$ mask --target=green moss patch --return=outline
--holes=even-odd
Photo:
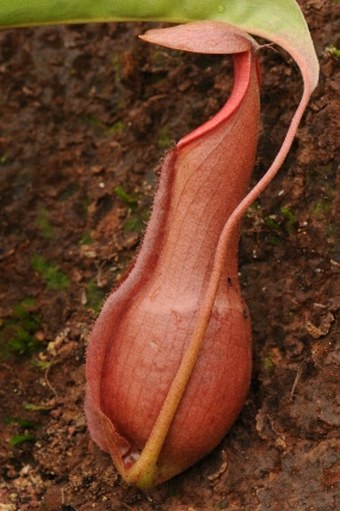
[[[99,312],[103,304],[105,297],[105,291],[101,288],[99,288],[95,281],[93,279],[88,282],[88,283],[86,287],[86,293],[87,301],[86,305],[87,307],[92,309],[97,313]]]
[[[69,280],[67,276],[62,272],[58,266],[48,261],[42,256],[38,255],[34,255],[31,260],[31,265],[34,270],[39,274],[49,289],[55,290],[66,289],[69,285]]]
[[[35,335],[40,328],[41,322],[39,317],[33,310],[35,302],[33,298],[28,298],[18,304],[9,318],[5,320],[0,328],[0,358],[6,359],[13,355],[22,356],[29,356],[36,351],[41,348],[41,344],[35,336]]]

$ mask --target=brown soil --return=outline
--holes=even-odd
[[[1,239],[0,258],[1,283],[0,336],[0,511],[172,510],[176,511],[245,510],[335,510],[340,468],[336,468],[336,427],[340,425],[336,409],[336,382],[339,353],[335,343],[337,330],[339,251],[336,247],[336,138],[339,126],[339,112],[335,107],[337,60],[326,48],[336,44],[335,1],[307,0],[301,2],[313,35],[321,65],[321,77],[293,147],[278,177],[246,216],[240,250],[240,270],[243,292],[251,310],[254,346],[254,370],[251,390],[241,415],[220,446],[211,455],[185,473],[146,494],[123,484],[109,458],[90,441],[83,410],[84,386],[84,357],[89,331],[104,298],[117,281],[134,254],[149,212],[156,181],[154,170],[166,147],[213,114],[226,99],[231,83],[231,64],[228,59],[184,54],[153,48],[135,37],[151,25],[141,24],[115,24],[59,27],[6,31],[0,34],[1,121],[0,144]],[[261,54],[263,73],[263,130],[254,183],[272,160],[301,93],[301,82],[294,64],[281,53],[265,47]]]

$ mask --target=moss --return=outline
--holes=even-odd
[[[91,233],[88,229],[87,231],[85,231],[79,242],[80,245],[89,245],[93,243],[93,239],[92,238]]]
[[[30,433],[19,434],[15,435],[14,435],[10,437],[9,442],[10,446],[15,447],[24,444],[22,443],[33,442],[36,440],[35,436]]]
[[[49,262],[42,256],[38,255],[34,255],[31,260],[31,265],[34,270],[39,274],[49,289],[55,290],[66,289],[69,285],[69,280],[67,276],[60,270],[58,266],[54,264]]]
[[[6,359],[13,355],[22,356],[29,356],[40,348],[41,344],[35,336],[36,332],[40,329],[41,322],[39,317],[32,309],[34,306],[35,302],[32,298],[28,298],[18,304],[11,315],[3,324],[0,329],[0,358]]]
[[[162,129],[161,127],[158,133],[157,143],[159,147],[165,149],[170,147],[172,143],[172,139],[170,136],[166,127],[163,127]]]
[[[117,134],[123,131],[124,127],[124,123],[121,121],[116,121],[115,123],[110,126],[107,130],[107,133],[112,134]]]
[[[33,442],[37,439],[34,436],[31,431],[37,428],[37,424],[32,421],[25,419],[14,417],[8,417],[4,419],[4,423],[10,425],[15,425],[19,429],[19,433],[15,434],[10,437],[9,442],[10,446],[15,447],[27,442]]]
[[[264,218],[264,222],[266,226],[273,230],[280,230],[280,225],[278,221],[277,220],[277,216],[275,215],[269,215],[269,216]]]
[[[48,360],[44,360],[36,359],[31,361],[33,366],[41,371],[45,371],[51,367],[52,365],[52,361]]]
[[[268,229],[276,233],[268,240],[271,244],[276,245],[280,243],[281,241],[280,237],[286,233],[290,234],[296,228],[297,224],[297,217],[293,211],[287,206],[282,206],[280,209],[278,214],[272,214],[263,218],[263,222]],[[259,222],[259,218],[261,218],[261,208],[257,205],[249,214],[248,216],[253,217],[255,222]]]
[[[122,186],[117,186],[114,190],[115,193],[129,208],[134,209],[137,207],[138,203],[138,198],[127,193]]]
[[[247,211],[247,212],[251,212],[250,213],[254,211],[254,210],[256,211],[261,209],[261,204],[259,200],[258,199],[254,201],[249,207]]]
[[[23,429],[35,429],[37,426],[37,424],[30,420],[24,418],[12,417],[7,417],[4,419],[4,423],[8,425],[12,425],[13,424],[18,426]]]
[[[92,114],[86,114],[81,117],[81,121],[86,125],[92,128],[97,132],[105,132],[107,128],[105,124],[98,118]]]
[[[254,226],[260,225],[262,222],[262,214],[263,214],[261,205],[260,205],[259,201],[256,201],[247,209],[246,216]]]
[[[332,208],[332,198],[328,197],[326,198],[321,198],[317,200],[317,201],[313,203],[310,209],[310,214],[315,217],[320,218],[321,218],[330,213]]]
[[[54,231],[52,226],[49,221],[48,216],[48,212],[46,208],[42,208],[39,212],[38,214],[37,221],[37,225],[43,236],[47,239],[51,239],[54,235]]]
[[[143,229],[143,223],[139,217],[135,216],[131,216],[124,222],[123,226],[123,230],[127,231],[128,232],[135,232],[140,233]]]
[[[105,297],[105,293],[103,289],[98,287],[98,286],[94,280],[93,279],[88,282],[88,283],[86,287],[87,305],[87,307],[92,309],[97,313],[99,312],[103,304]]]
[[[280,209],[281,214],[284,220],[283,223],[286,230],[289,234],[296,228],[297,222],[297,218],[293,211],[288,207],[283,205]]]
[[[263,366],[265,371],[268,372],[273,372],[274,368],[275,368],[275,364],[273,360],[272,359],[271,355],[268,355],[263,361]]]

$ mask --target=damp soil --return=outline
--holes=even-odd
[[[215,451],[183,474],[147,493],[127,486],[117,474],[109,457],[90,440],[83,409],[85,383],[84,358],[90,330],[104,299],[119,280],[135,254],[145,228],[158,178],[158,166],[164,152],[186,133],[212,116],[226,100],[232,84],[232,64],[228,58],[193,55],[151,47],[136,37],[152,24],[108,24],[12,30],[0,33],[0,194],[1,198],[0,297],[0,511],[120,511],[301,510],[331,511],[338,509],[339,481],[337,430],[339,418],[336,388],[339,366],[338,322],[339,296],[339,233],[335,217],[339,202],[336,192],[336,153],[340,111],[335,102],[339,83],[338,61],[332,46],[338,47],[335,1],[308,0],[301,2],[313,36],[321,66],[321,78],[303,120],[292,149],[279,175],[246,215],[242,231],[239,260],[242,291],[251,311],[253,338],[253,378],[247,401],[235,424]],[[276,48],[264,47],[260,53],[263,76],[261,139],[252,183],[256,182],[269,165],[283,137],[301,93],[301,81],[294,62]]]

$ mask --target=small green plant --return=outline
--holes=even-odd
[[[271,372],[274,370],[275,366],[275,365],[271,356],[272,355],[268,355],[265,359],[264,357],[263,364],[264,370],[267,372]]]
[[[83,234],[80,240],[79,239],[79,244],[82,245],[89,245],[93,243],[93,239],[91,233],[91,231],[87,230],[83,233]]]
[[[31,298],[27,298],[18,304],[9,318],[5,320],[0,328],[0,358],[5,359],[13,355],[22,356],[29,356],[40,348],[41,344],[35,336],[35,335],[40,328],[41,322],[39,316],[34,312],[35,300]]]
[[[263,222],[271,231],[275,231],[277,235],[268,240],[269,242],[273,241],[272,245],[273,244],[277,244],[281,241],[278,236],[282,236],[283,232],[284,233],[292,234],[290,233],[295,229],[297,222],[297,218],[290,208],[286,206],[281,206],[279,214],[272,214],[263,218]]]
[[[164,127],[159,130],[157,139],[157,143],[159,147],[165,149],[170,147],[172,143],[172,139],[170,136],[166,127]]]
[[[136,212],[135,214],[131,214],[125,221],[123,225],[123,230],[127,232],[134,232],[139,233],[143,231],[151,213],[149,208],[145,208],[140,212]]]
[[[126,192],[122,186],[117,186],[114,190],[116,196],[120,198],[129,208],[133,210],[137,208],[138,204],[138,198]]]
[[[46,406],[32,403],[26,402],[23,403],[23,408],[25,411],[34,412],[46,412],[50,410],[51,408],[50,406]]]
[[[25,433],[21,434],[17,434],[10,437],[9,442],[10,446],[12,447],[16,447],[23,444],[24,443],[30,442],[34,442],[36,439],[34,435],[30,433]]]
[[[325,48],[325,52],[332,57],[336,58],[340,58],[340,49],[333,45],[330,45]]]
[[[47,370],[52,366],[53,362],[50,360],[42,360],[39,358],[35,359],[33,359],[31,363],[32,363],[32,366],[39,370],[43,372]]]
[[[264,218],[264,220],[263,220],[265,224],[269,229],[279,231],[280,229],[280,223],[278,222],[277,215],[272,214]]]
[[[34,255],[31,260],[31,265],[34,270],[40,275],[42,279],[45,283],[48,288],[52,290],[59,290],[67,288],[69,285],[69,280],[67,276],[62,272],[58,266],[54,264],[49,262],[42,256],[38,255]]]
[[[134,232],[138,233],[142,231],[143,229],[143,223],[139,217],[137,216],[131,216],[124,222],[123,226],[123,230],[127,231],[128,232]]]
[[[117,186],[115,189],[115,194],[124,202],[127,207],[127,217],[123,225],[123,231],[130,232],[139,233],[143,231],[146,223],[149,218],[150,214],[150,210],[148,207],[144,207],[142,210],[138,210],[138,204],[139,196],[128,194],[122,186]]]
[[[8,425],[15,425],[19,429],[19,433],[12,435],[9,440],[9,445],[12,447],[16,447],[21,445],[27,442],[34,442],[36,438],[32,431],[37,428],[37,424],[31,420],[14,417],[8,417],[4,419],[4,423]]]
[[[99,312],[102,306],[105,297],[105,293],[103,289],[98,287],[98,286],[94,280],[90,280],[87,285],[86,288],[87,303],[86,305],[87,307],[92,309],[96,312]]]
[[[287,206],[280,207],[280,211],[284,219],[284,225],[287,232],[289,234],[295,229],[297,222],[297,218],[296,216],[291,209]]]

